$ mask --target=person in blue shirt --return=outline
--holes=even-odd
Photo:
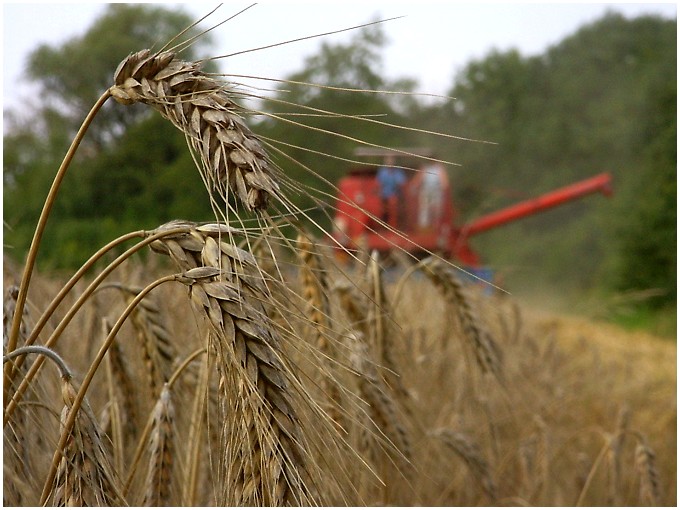
[[[399,203],[402,196],[402,189],[407,179],[403,169],[395,167],[394,156],[390,155],[385,157],[384,164],[378,170],[377,175],[377,179],[380,186],[380,193],[383,205],[383,219],[389,224],[393,226],[398,226],[399,220]]]

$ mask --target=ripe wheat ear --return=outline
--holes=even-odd
[[[150,105],[185,134],[189,147],[200,163],[202,176],[210,194],[215,193],[227,201],[229,192],[235,193],[248,211],[266,209],[271,195],[281,202],[286,202],[279,190],[274,168],[258,139],[245,124],[242,118],[243,111],[233,100],[226,86],[200,70],[200,63],[182,61],[172,52],[153,53],[149,50],[143,50],[129,56],[121,62],[114,76],[114,86],[110,88],[110,93],[119,103],[127,105],[139,102]]]
[[[270,324],[262,304],[270,298],[258,270],[256,259],[252,254],[222,240],[226,235],[228,226],[207,225],[193,227],[188,234],[164,238],[151,245],[154,250],[169,255],[181,270],[186,271],[192,302],[197,313],[205,318],[209,333],[211,351],[216,354],[220,373],[220,398],[224,417],[222,462],[225,476],[223,502],[232,505],[300,505],[315,504],[317,496],[313,494],[308,468],[310,457],[297,412],[293,391],[296,386],[277,332]]]

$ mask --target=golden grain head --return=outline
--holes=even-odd
[[[114,84],[109,90],[115,100],[124,105],[143,103],[151,106],[185,134],[189,147],[200,164],[200,170],[211,194],[227,200],[230,194],[236,195],[247,210],[266,210],[270,197],[283,201],[274,166],[256,135],[249,129],[243,119],[245,111],[235,103],[227,85],[202,72],[198,63],[182,61],[171,52],[152,53],[148,50],[142,50],[129,56],[121,62],[114,76]]]

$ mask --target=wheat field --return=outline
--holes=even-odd
[[[349,264],[339,262],[327,235],[301,226],[302,216],[286,193],[297,188],[279,169],[268,145],[247,128],[247,113],[224,85],[169,49],[139,51],[123,60],[83,126],[56,177],[25,264],[4,260],[4,374],[3,503],[8,506],[369,506],[634,506],[676,505],[676,345],[565,317],[546,317],[526,309],[505,292],[468,280],[453,264],[436,256],[388,265],[379,253],[358,252]],[[81,270],[66,278],[34,272],[37,248],[61,179],[88,126],[109,98],[120,106],[145,103],[184,133],[216,215],[202,222],[171,219],[153,230],[133,232],[99,248]]]
[[[48,504],[202,506],[246,504],[452,506],[498,505],[587,506],[674,505],[676,468],[675,346],[666,341],[568,317],[532,316],[506,295],[491,296],[475,287],[464,288],[466,303],[452,300],[423,272],[387,284],[371,264],[343,274],[323,271],[323,259],[313,264],[304,255],[290,261],[283,280],[262,280],[271,288],[270,301],[230,306],[228,287],[206,284],[200,298],[182,282],[163,286],[142,299],[116,337],[90,385],[52,482],[44,487],[63,428],[64,415],[114,321],[140,291],[142,283],[166,271],[165,263],[127,263],[115,272],[65,330],[55,348],[74,377],[60,377],[52,366],[39,372],[4,425],[4,504],[11,506],[34,506],[46,490]],[[25,336],[64,282],[37,278],[23,323]],[[472,317],[498,356],[489,358],[465,323]],[[55,329],[75,298],[67,299],[48,320],[46,331]],[[14,382],[22,381],[35,360],[30,355]],[[17,271],[6,260],[4,281],[12,281]],[[234,346],[223,345],[227,327]],[[10,288],[4,304],[13,302]],[[483,360],[496,359],[494,369]],[[280,300],[295,301],[282,308]]]

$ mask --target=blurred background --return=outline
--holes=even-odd
[[[299,2],[257,5],[200,38],[180,55],[186,60],[225,55],[406,14],[402,18],[331,35],[208,61],[205,68],[236,84],[242,104],[254,111],[291,115],[300,111],[298,105],[352,115],[380,115],[381,120],[430,132],[441,132],[494,144],[457,140],[335,117],[305,118],[305,125],[383,145],[429,148],[447,162],[453,201],[464,221],[604,171],[614,176],[614,195],[609,199],[592,197],[475,237],[474,246],[504,289],[531,303],[606,319],[676,337],[677,193],[676,175],[677,21],[675,4],[498,4],[418,3],[328,3],[321,7]],[[79,125],[100,94],[110,86],[116,65],[129,53],[168,40],[211,9],[210,5],[155,4],[4,4],[3,181],[4,257],[22,262],[53,177]],[[77,268],[96,249],[122,233],[158,225],[174,218],[206,220],[213,216],[182,134],[154,113],[139,105],[125,108],[111,103],[99,114],[63,184],[41,247],[39,269],[46,272]],[[285,144],[287,154],[334,183],[345,174],[357,142],[284,123],[266,115],[253,115],[247,122],[263,138]],[[288,176],[332,196],[333,188],[282,157],[276,160]],[[192,31],[197,34],[249,6],[226,5]],[[302,82],[341,87],[419,93],[415,95],[355,93],[305,86]],[[305,195],[291,198],[329,229],[328,221],[314,201]],[[288,81],[247,80],[247,75]]]

